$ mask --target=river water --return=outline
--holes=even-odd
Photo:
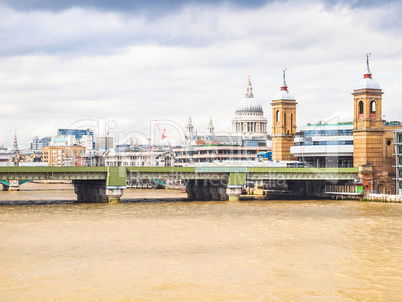
[[[402,204],[369,203],[354,201],[267,201],[261,200],[233,202],[180,202],[184,194],[166,190],[132,190],[125,193],[122,204],[72,204],[75,196],[71,189],[46,191],[0,192],[0,301],[402,301]],[[151,202],[151,196],[159,199]]]

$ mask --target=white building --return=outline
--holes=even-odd
[[[309,124],[301,131],[296,135],[294,141],[296,145],[291,147],[290,152],[300,161],[305,162],[314,167],[353,167],[353,123],[343,123],[341,124]]]
[[[49,145],[52,146],[70,146],[77,145],[78,143],[76,137],[73,135],[60,135],[58,136],[52,137]]]
[[[102,136],[104,137],[97,137],[95,143],[95,149],[113,149],[114,147],[114,141],[113,137],[106,136],[108,137]]]
[[[138,167],[147,166],[152,166],[165,167],[174,166],[175,161],[174,154],[171,150],[152,150],[151,152],[147,151],[129,152],[117,152],[113,149],[109,149],[105,154],[105,166],[134,166]]]
[[[87,150],[92,150],[94,147],[94,139],[92,135],[83,135],[80,140],[80,146],[86,147],[84,148]]]
[[[175,154],[177,166],[185,166],[191,164],[202,164],[214,161],[224,162],[225,161],[255,161],[257,158],[257,153],[260,151],[265,153],[271,151],[271,145],[268,139],[267,128],[267,120],[264,116],[264,112],[260,103],[254,99],[251,82],[249,77],[245,98],[240,101],[235,112],[235,116],[232,122],[232,131],[223,135],[216,135],[211,116],[206,129],[206,134],[202,135],[197,134],[190,116],[185,126],[186,132],[186,140],[182,147],[172,148]]]

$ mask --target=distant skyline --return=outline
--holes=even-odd
[[[402,38],[400,34],[402,5],[399,1],[241,1],[178,1],[36,0],[0,0],[0,145],[11,148],[16,131],[20,148],[28,147],[33,137],[55,136],[58,128],[68,128],[73,125],[89,125],[99,120],[116,121],[116,127],[111,130],[127,136],[150,137],[150,125],[156,120],[167,120],[184,127],[190,112],[194,125],[200,133],[204,132],[211,115],[217,132],[228,133],[238,102],[244,98],[249,74],[253,87],[254,97],[262,104],[270,133],[272,116],[270,103],[282,84],[282,68],[287,67],[287,85],[297,101],[297,125],[299,129],[309,122],[353,121],[353,90],[366,71],[365,54],[371,52],[370,69],[383,90],[383,113],[386,120],[402,120],[402,112],[399,99],[402,92]],[[166,126],[167,138],[174,136],[172,127]]]

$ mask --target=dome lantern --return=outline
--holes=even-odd
[[[263,113],[262,105],[257,101],[254,98],[252,91],[252,86],[251,81],[249,75],[249,80],[247,86],[247,91],[244,99],[240,101],[237,108],[236,113],[245,113],[256,112]]]

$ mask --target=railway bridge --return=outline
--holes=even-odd
[[[0,182],[3,186],[3,190],[18,190],[24,182],[38,180],[72,180],[77,198],[77,202],[104,202],[115,203],[120,202],[120,198],[127,187],[127,182],[137,181],[157,181],[161,183],[171,180],[183,182],[186,186],[186,190],[189,199],[202,200],[239,200],[241,189],[245,186],[247,181],[265,182],[267,191],[280,192],[297,196],[325,196],[327,187],[343,186],[354,181],[358,176],[358,168],[295,168],[279,167],[209,166],[207,167],[0,167]]]

